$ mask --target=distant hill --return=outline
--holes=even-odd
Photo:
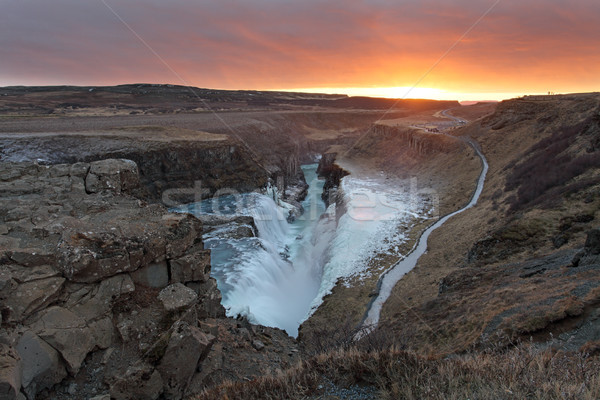
[[[67,111],[97,107],[107,107],[133,113],[163,113],[201,111],[209,109],[218,111],[235,110],[295,109],[299,108],[314,107],[378,110],[396,109],[418,111],[459,106],[458,102],[452,101],[441,102],[433,100],[389,99],[362,97],[349,97],[343,94],[328,94],[270,91],[228,90],[220,90],[165,84],[129,84],[114,86],[13,86],[0,88],[0,110],[4,113],[24,113],[57,114]]]

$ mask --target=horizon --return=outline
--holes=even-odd
[[[386,0],[368,1],[312,0],[300,3],[282,3],[269,0],[251,0],[234,7],[202,1],[193,5],[184,0],[175,0],[167,5],[151,0],[104,0],[92,3],[63,0],[51,3],[40,0],[6,3],[0,21],[0,86],[43,86],[54,85],[107,86],[131,82],[165,83],[228,90],[249,90],[342,93],[355,96],[471,101],[500,100],[529,95],[600,91],[600,38],[594,16],[600,15],[600,3],[590,0],[576,0],[565,5],[558,1],[526,0],[518,2],[510,0],[478,2],[463,0],[448,5],[440,0],[394,2]]]
[[[361,97],[380,98],[394,100],[421,100],[454,101],[461,103],[496,102],[526,96],[550,95],[550,93],[488,93],[483,95],[463,93],[453,93],[431,88],[406,88],[390,87],[368,88],[282,88],[264,89],[199,87],[174,83],[154,82],[132,82],[128,83],[102,84],[100,85],[88,84],[55,83],[46,85],[14,84],[0,86],[0,89],[14,87],[78,87],[82,88],[103,87],[112,87],[134,85],[180,86],[189,88],[190,90],[197,89],[231,91],[266,92],[276,92],[299,93],[321,95],[337,95],[351,97]],[[574,93],[551,93],[552,95],[575,94]]]

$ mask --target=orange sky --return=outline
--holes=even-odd
[[[0,86],[61,84],[102,85],[139,82],[189,84],[194,86],[227,89],[274,89],[322,91],[400,97],[452,98],[461,100],[506,98],[531,93],[600,91],[600,0],[501,0],[476,26],[472,25],[497,1],[479,0],[475,1],[407,0],[303,0],[192,1],[188,0],[93,0],[29,0],[25,1],[3,1],[0,16]],[[437,64],[436,63],[470,27],[470,33]],[[418,82],[416,90],[407,90]]]

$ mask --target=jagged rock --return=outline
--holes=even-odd
[[[62,307],[50,307],[42,313],[41,317],[32,325],[33,331],[41,338],[55,349],[59,351],[66,362],[70,373],[74,375],[77,373],[83,361],[89,352],[93,349],[95,340],[90,329],[88,328],[84,319],[76,314]]]
[[[110,387],[110,398],[117,400],[154,400],[158,398],[163,391],[163,381],[159,372],[151,366],[147,364],[141,364],[130,367],[123,375],[118,377],[114,383]]]
[[[108,159],[90,163],[89,172],[85,179],[85,188],[88,193],[96,193],[104,191],[110,191],[116,193],[127,193],[132,189],[139,187],[139,177],[137,164],[131,160],[119,159]]]
[[[111,400],[110,395],[111,394],[105,394],[101,395],[95,396],[89,399],[90,400]]]
[[[185,283],[194,281],[197,282],[206,282],[210,275],[210,250],[201,250],[170,261],[171,283]]]
[[[43,265],[52,265],[56,264],[56,257],[54,253],[48,250],[41,248],[20,248],[22,249],[17,249],[7,252],[8,257],[17,264],[27,267],[37,267]]]
[[[128,253],[122,236],[116,232],[94,231],[89,230],[83,231],[66,230],[63,239],[58,248],[60,255],[60,266],[65,276],[70,280],[78,282],[96,282],[119,273],[134,270],[130,262]],[[89,226],[83,229],[94,229]]]
[[[49,265],[42,265],[29,267],[25,267],[18,265],[0,265],[0,281],[4,276],[8,279],[13,279],[16,283],[20,284],[33,281],[37,281],[43,279],[56,277],[60,277],[60,273]],[[2,290],[1,286],[0,290]]]
[[[22,372],[21,359],[16,350],[4,344],[0,344],[0,398],[8,400],[13,400],[17,398],[21,388],[21,376]]]
[[[106,350],[102,356],[101,363],[102,365],[106,365],[109,361],[112,355],[114,354],[115,350],[115,349],[111,347]]]
[[[67,375],[65,367],[62,363],[59,353],[39,337],[30,331],[26,331],[20,339],[16,347],[22,361],[22,384],[24,391],[28,398],[33,399],[36,393],[43,389],[52,387],[55,384],[63,380]]]
[[[125,318],[117,323],[116,326],[121,339],[124,342],[129,342],[135,337],[136,331],[133,320]]]
[[[265,344],[261,341],[259,340],[256,340],[252,341],[252,347],[258,351],[260,351],[264,349],[265,348]]]
[[[168,259],[174,259],[181,256],[197,241],[201,238],[202,230],[202,224],[197,218],[189,214],[165,214],[162,218],[162,223],[170,230],[166,236],[166,254]]]
[[[163,288],[169,284],[169,269],[166,261],[158,263],[153,263],[145,267],[139,269],[131,273],[131,277],[135,283],[146,287]]]
[[[192,378],[198,364],[206,355],[215,340],[214,336],[203,333],[200,329],[185,322],[180,321],[173,325],[168,345],[157,369],[160,373],[164,382],[164,397],[167,399],[181,399]]]
[[[9,321],[20,321],[54,301],[58,298],[62,289],[65,279],[60,277],[52,277],[18,284],[13,280],[9,290],[4,290],[0,291],[0,300],[2,300],[4,313],[4,318]]]
[[[131,204],[123,204],[124,209],[107,210],[91,215],[96,219],[83,221],[68,219],[62,222],[62,237],[58,246],[59,260],[58,267],[70,281],[93,283],[122,272],[131,272],[158,261],[182,256],[196,241],[200,240],[202,229],[200,221],[190,215],[165,214],[163,209],[151,206],[140,208]]]
[[[185,285],[194,290],[198,294],[199,300],[197,308],[199,318],[216,318],[225,317],[226,313],[225,309],[221,303],[222,297],[221,293],[218,289],[216,280],[211,277],[204,283],[198,282],[190,282]]]
[[[72,302],[67,302],[66,307],[82,317],[87,321],[91,321],[97,319],[106,315],[112,308],[113,303],[122,295],[135,291],[135,285],[128,274],[120,274],[104,280],[100,284],[96,285],[92,291],[88,293],[82,298]]]
[[[197,302],[198,296],[195,291],[180,283],[176,283],[168,286],[159,293],[158,298],[162,303],[167,312],[182,310],[191,306]]]
[[[211,320],[204,320],[198,323],[201,330],[205,333],[209,334],[216,337],[218,336],[218,325],[215,319]]]
[[[592,230],[588,233],[585,245],[585,252],[591,255],[596,255],[600,254],[600,227]]]
[[[100,349],[104,349],[108,348],[112,344],[114,335],[114,328],[112,320],[108,317],[92,322],[88,324],[94,340],[94,344]]]
[[[250,216],[228,215],[198,215],[198,217],[202,222],[204,229],[204,238],[217,237],[223,238],[238,239],[249,237],[255,237],[257,230],[255,223],[254,218]]]

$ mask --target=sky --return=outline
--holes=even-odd
[[[600,0],[246,0],[0,0],[0,85],[107,85],[131,83],[167,83],[219,89],[287,90],[414,98],[419,97],[465,100],[495,100],[528,94],[600,91]]]

